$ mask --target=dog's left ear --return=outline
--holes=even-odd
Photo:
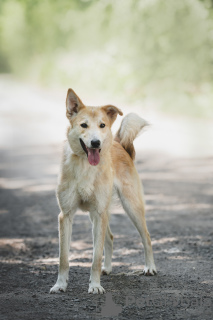
[[[82,108],[85,108],[84,104],[82,102],[75,92],[71,89],[68,89],[66,101],[66,115],[69,120],[71,120],[73,116],[79,112]]]
[[[122,116],[123,114],[123,112],[118,108],[112,105],[108,105],[103,107],[102,106],[102,111],[103,109],[104,113],[105,111],[110,121],[111,126],[116,119],[118,114]]]

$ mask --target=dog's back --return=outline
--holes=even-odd
[[[134,140],[142,130],[144,127],[148,125],[148,122],[147,122],[136,114],[134,113],[129,113],[122,121],[121,125],[115,137],[115,141],[119,142],[120,144],[127,152],[134,161],[135,157],[135,151],[133,143]]]
[[[115,136],[112,147],[111,152],[113,169],[115,174],[114,179],[114,184],[118,192],[126,186],[132,185],[133,189],[138,192],[143,194],[141,183],[138,176],[134,163],[135,155],[135,151],[133,143],[134,140],[148,123],[143,119],[136,114],[132,113],[128,113],[124,118],[118,131]]]

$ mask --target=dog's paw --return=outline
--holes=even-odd
[[[50,293],[58,293],[65,292],[67,288],[67,284],[65,284],[61,282],[62,283],[57,283],[50,289]]]
[[[143,275],[148,276],[153,276],[157,274],[157,271],[155,265],[151,265],[153,266],[145,266],[143,270],[142,269]]]
[[[109,275],[111,273],[112,269],[112,267],[107,267],[103,266],[102,269],[102,275]]]
[[[134,276],[139,276],[143,275],[148,276],[153,276],[157,274],[157,271],[155,266],[154,264],[148,267],[146,266],[145,265],[144,269],[140,270],[136,270],[128,273],[125,275],[129,276],[136,275]]]
[[[89,286],[88,293],[99,294],[99,293],[101,294],[105,293],[105,289],[100,285],[93,284],[95,285],[90,284]]]

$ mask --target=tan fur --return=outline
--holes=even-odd
[[[88,293],[105,293],[104,289],[100,284],[101,265],[103,249],[105,254],[102,270],[102,274],[108,274],[112,271],[111,263],[113,247],[113,236],[110,229],[109,223],[110,215],[109,210],[113,193],[113,191],[117,193],[125,210],[140,234],[144,246],[146,266],[141,273],[148,275],[154,275],[156,272],[153,256],[151,242],[145,219],[145,212],[142,185],[133,162],[134,152],[133,140],[146,123],[143,119],[134,114],[130,114],[125,117],[114,141],[111,131],[111,127],[117,116],[117,114],[122,115],[122,111],[116,107],[111,105],[107,105],[102,107],[86,107],[71,88],[67,92],[66,107],[66,114],[70,122],[70,126],[67,131],[67,141],[65,142],[60,175],[57,191],[57,198],[61,212],[59,215],[59,241],[60,255],[58,280],[55,285],[51,290],[51,293],[66,291],[68,279],[69,267],[68,259],[69,247],[72,230],[72,223],[74,214],[78,208],[84,211],[89,211],[91,221],[93,225],[93,243],[94,247],[89,289]],[[90,148],[91,141],[95,139],[100,142],[100,162],[96,165],[91,165],[87,159],[87,155],[80,142],[80,138],[84,143],[86,148]],[[87,124],[87,128],[82,127],[82,123]],[[105,123],[105,127],[100,126]]]
[[[114,140],[118,142],[122,145],[122,146],[127,152],[134,161],[135,157],[135,151],[133,143],[134,140],[144,127],[148,125],[148,124],[144,119],[140,118],[137,114],[133,113],[129,113],[123,120]]]

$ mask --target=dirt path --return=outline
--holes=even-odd
[[[0,152],[1,165],[0,170],[0,283],[0,319],[46,319],[171,319],[212,319],[213,311],[213,248],[212,244],[213,230],[213,159],[174,159],[146,153],[138,156],[136,164],[143,181],[147,206],[147,223],[151,236],[158,275],[154,277],[115,275],[119,273],[140,269],[144,262],[142,245],[138,234],[121,208],[115,208],[111,221],[111,228],[114,235],[113,274],[109,276],[102,276],[101,282],[106,290],[106,295],[91,295],[87,293],[92,254],[92,245],[91,226],[87,215],[80,212],[76,215],[74,222],[70,259],[70,279],[67,293],[51,296],[48,291],[57,279],[58,251],[57,222],[58,209],[55,197],[55,188],[60,157],[60,146],[15,148],[13,152],[2,148]]]

